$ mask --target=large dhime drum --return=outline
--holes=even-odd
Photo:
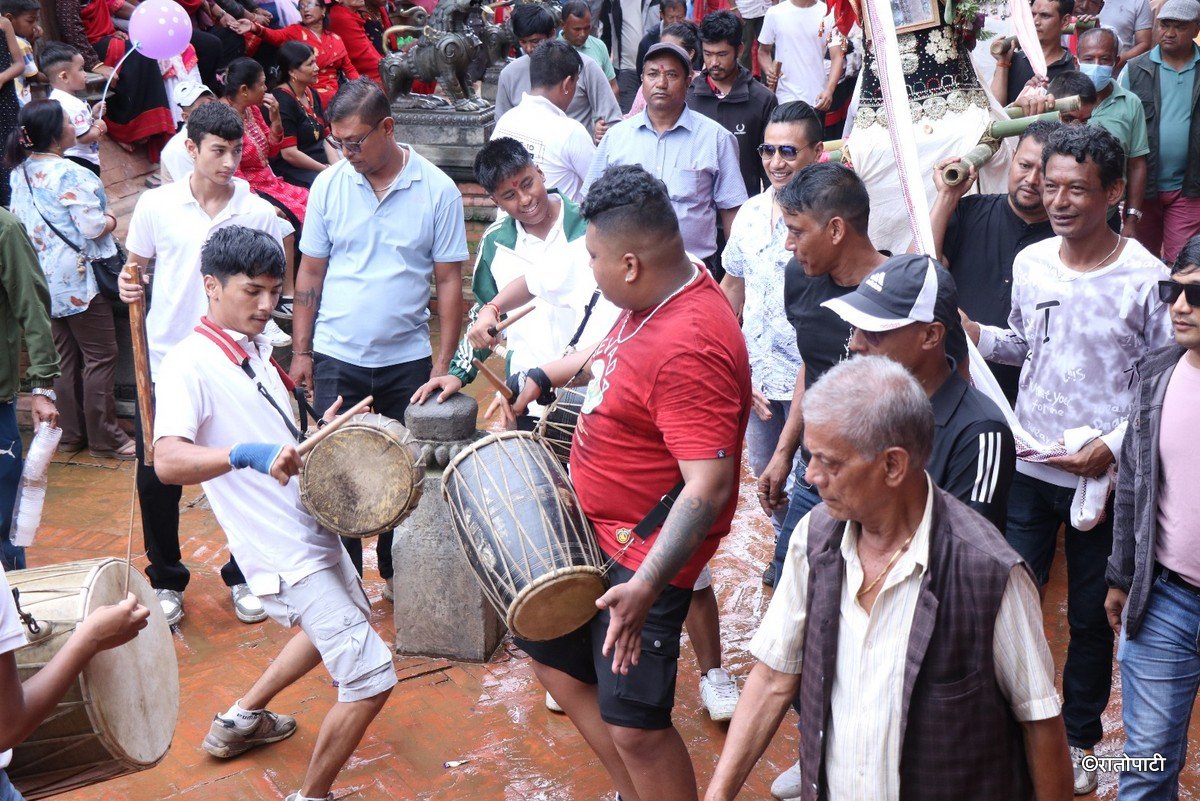
[[[424,468],[419,460],[420,447],[413,435],[398,421],[380,414],[364,413],[356,416],[339,429],[320,441],[306,457],[299,481],[302,503],[323,527],[339,535],[360,538],[370,537],[394,528],[414,511],[421,496],[424,478]]]
[[[506,432],[487,436],[462,451],[445,469],[442,487],[460,543],[487,597],[515,635],[528,640],[548,640],[572,632],[596,615],[595,601],[606,591],[602,558],[592,531],[564,469],[546,447],[530,432]]]
[[[6,770],[13,783],[30,801],[152,767],[166,756],[176,727],[179,704],[179,673],[173,639],[153,590],[141,574],[118,559],[98,559],[10,572],[7,580],[18,592],[20,609],[34,619],[39,631],[25,630],[30,643],[14,652],[22,682],[47,664],[66,642],[81,621],[96,608],[122,601],[127,572],[129,589],[150,611],[149,623],[130,643],[99,653],[89,663],[54,710],[29,738],[14,748],[12,763]]]
[[[569,463],[574,432],[577,426],[585,394],[585,388],[564,387],[556,390],[556,399],[545,411],[534,431],[565,468]]]

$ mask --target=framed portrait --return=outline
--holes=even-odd
[[[900,34],[912,32],[940,26],[941,21],[939,4],[938,0],[890,0],[896,31]]]

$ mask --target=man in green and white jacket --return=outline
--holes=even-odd
[[[514,139],[504,137],[492,141],[479,152],[474,163],[475,176],[504,214],[485,232],[478,249],[472,288],[476,301],[469,313],[469,329],[495,325],[504,311],[511,311],[531,301],[535,308],[503,332],[507,345],[505,376],[561,358],[591,307],[587,322],[575,344],[585,345],[599,340],[616,320],[618,309],[597,293],[584,240],[587,225],[573,202],[556,191],[547,190],[543,175],[524,146]],[[471,359],[486,360],[493,352],[481,338],[470,339],[470,332],[462,338],[446,375],[433,378],[415,392],[411,402],[420,404],[437,391],[439,403],[460,390],[477,376]],[[532,430],[534,416],[518,418],[519,429]]]

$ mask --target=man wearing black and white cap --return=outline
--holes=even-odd
[[[933,447],[926,469],[935,484],[978,512],[1003,532],[1006,520],[1008,493],[1015,467],[1014,436],[997,406],[956,372],[954,359],[947,355],[948,343],[955,343],[951,350],[961,353],[965,337],[959,320],[957,291],[953,278],[945,268],[927,256],[907,254],[890,258],[873,272],[851,293],[822,303],[853,327],[849,350],[856,354],[887,356],[910,370],[930,398],[936,423]]]

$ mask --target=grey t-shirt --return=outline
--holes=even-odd
[[[622,114],[609,82],[601,68],[593,59],[583,58],[583,68],[574,97],[567,110],[567,115],[582,124],[589,133],[593,132],[595,119],[603,118],[610,126],[622,119]],[[523,95],[530,90],[530,61],[528,56],[523,55],[504,68],[499,76],[495,106],[496,120],[520,102]]]

